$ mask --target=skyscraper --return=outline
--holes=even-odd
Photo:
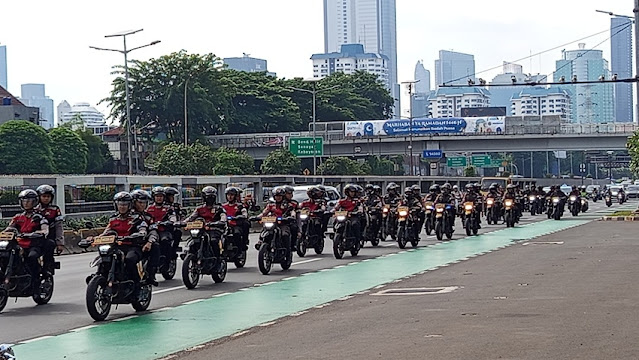
[[[21,102],[28,106],[38,107],[40,110],[40,125],[46,129],[50,129],[54,127],[54,104],[52,99],[45,95],[45,84],[21,84]]]
[[[7,89],[8,85],[7,72],[8,74],[7,57],[6,46],[4,45],[0,45],[0,87]]]
[[[561,85],[562,89],[568,89],[571,100],[571,111],[570,115],[572,123],[610,123],[614,121],[613,84],[608,83],[600,84],[586,84],[568,85],[575,76],[578,81],[596,81],[602,76],[609,80],[610,74],[607,60],[603,59],[603,52],[600,50],[586,49],[584,43],[579,43],[579,50],[563,51],[563,58],[556,61],[556,70],[554,74],[554,82],[566,81],[567,85]]]
[[[632,19],[615,17],[611,19],[611,70],[612,74],[617,74],[619,79],[627,79],[632,77]],[[615,101],[614,116],[616,122],[633,122],[633,85],[629,83],[616,83],[614,86],[614,97]]]
[[[415,85],[415,93],[425,94],[430,92],[431,88],[430,79],[430,71],[425,68],[422,60],[417,62],[415,69],[414,78],[415,81],[419,81]]]
[[[365,53],[374,53],[382,55],[389,59],[389,79],[391,95],[396,99],[395,106],[395,113],[399,114],[400,106],[399,102],[400,92],[397,75],[397,48],[396,25],[396,0],[324,0],[324,31],[325,53],[331,53],[340,52],[342,44],[363,44]]]
[[[466,54],[452,51],[440,50],[439,53],[439,59],[435,60],[435,72],[436,88],[438,88],[442,85],[466,85],[469,78],[475,81],[475,64],[474,55]]]
[[[223,59],[223,63],[228,66],[229,69],[246,72],[264,72],[271,76],[276,76],[276,74],[268,71],[267,66],[267,60],[256,58],[250,57],[250,55],[245,53],[242,57],[229,57]]]

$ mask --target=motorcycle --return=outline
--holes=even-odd
[[[225,224],[220,222],[212,222],[207,224],[201,219],[186,223],[185,230],[190,231],[190,236],[187,242],[188,250],[180,255],[183,261],[182,268],[182,280],[187,289],[193,289],[198,285],[200,278],[204,275],[210,275],[215,283],[220,283],[224,281],[228,270],[226,255],[216,256],[213,250],[212,246],[220,246],[220,252],[223,252],[223,247],[215,243],[211,236],[210,232],[221,239],[224,234]]]
[[[589,208],[588,200],[582,197],[581,200],[581,212],[587,212]]]
[[[580,198],[575,195],[571,195],[569,198],[569,202],[568,207],[573,217],[574,216],[578,216],[579,213],[581,209],[581,202]]]
[[[474,202],[466,202],[463,204],[464,210],[464,226],[467,236],[476,235],[478,234],[479,226],[477,219],[477,215]]]
[[[430,236],[435,226],[435,218],[433,214],[435,210],[434,203],[430,201],[426,201],[428,202],[425,202],[425,223],[424,227],[426,232],[426,234]]]
[[[446,235],[447,239],[450,240],[453,234],[452,223],[454,219],[450,219],[450,212],[455,206],[451,204],[436,204],[435,207],[436,214],[435,217],[435,232],[436,236],[439,241],[443,240],[443,236]]]
[[[516,218],[515,209],[515,203],[513,199],[505,199],[504,202],[504,208],[505,210],[504,215],[504,219],[507,226],[508,227],[514,227],[517,220]]]
[[[396,213],[397,205],[385,205],[384,209],[386,210],[385,215],[384,227],[384,231],[382,237],[384,242],[389,235],[394,242],[396,240],[397,228],[397,222]]]
[[[550,203],[548,207],[548,217],[549,219],[560,220],[562,215],[563,210],[561,204],[561,199],[558,197],[553,197],[550,199]]]
[[[607,194],[605,197],[605,202],[608,208],[609,207],[612,205],[612,199],[610,195],[611,194]]]
[[[32,279],[27,267],[23,255],[24,251],[18,243],[18,237],[42,242],[46,240],[42,234],[17,234],[13,232],[0,232],[0,312],[6,307],[9,297],[31,297],[37,305],[43,305],[48,303],[53,295],[54,285],[53,274],[49,271],[43,271],[39,283],[38,293],[33,292]],[[55,262],[55,269],[60,269],[60,262]],[[42,269],[42,257],[39,260]]]
[[[308,248],[313,248],[316,254],[322,254],[324,247],[324,234],[322,231],[322,218],[324,214],[324,210],[316,210],[311,215],[308,209],[302,209],[300,213],[300,219],[302,226],[301,237],[297,241],[297,253],[299,257],[304,257]],[[378,237],[376,233],[374,237]]]
[[[224,251],[223,256],[226,260],[227,264],[232,261],[236,268],[242,268],[245,266],[247,258],[247,250],[244,249],[245,244],[240,229],[236,226],[228,225],[226,233],[224,237],[223,246]],[[232,217],[228,216],[227,219],[229,221],[243,219],[243,217]]]
[[[282,237],[282,232],[281,225],[285,222],[293,221],[296,219],[284,219],[279,217],[271,216],[269,217],[263,217],[261,220],[263,227],[260,237],[261,245],[258,252],[258,266],[262,274],[267,275],[270,273],[273,263],[279,263],[283,270],[288,270],[292,263],[293,254],[290,247],[286,247]]]
[[[12,348],[15,345],[11,344],[0,344],[0,360],[14,360],[16,359],[15,354]]]
[[[173,246],[174,239],[173,238],[177,225],[167,221],[158,223],[158,225],[164,227],[163,231],[160,234],[160,257],[158,270],[162,275],[165,280],[170,280],[174,278],[177,270],[177,264],[178,252],[182,252],[182,248]]]
[[[353,257],[358,255],[360,248],[360,243],[355,235],[352,231],[351,222],[351,217],[353,214],[346,211],[336,211],[335,216],[334,229],[335,237],[333,241],[333,252],[336,259],[340,259],[343,258],[345,251],[349,251]]]
[[[152,296],[152,286],[148,280],[146,267],[147,261],[137,262],[137,273],[140,279],[137,283],[132,279],[128,279],[124,259],[126,254],[123,248],[123,242],[133,243],[140,240],[140,236],[124,237],[119,237],[115,235],[96,236],[93,241],[83,240],[79,243],[80,248],[97,247],[99,255],[89,265],[97,268],[96,272],[86,278],[87,287],[86,294],[86,306],[91,317],[97,321],[104,321],[108,316],[113,304],[130,304],[138,312],[147,310],[151,302]]]
[[[365,230],[363,236],[361,240],[361,247],[364,247],[366,241],[370,241],[372,246],[378,246],[380,241],[379,237],[379,233],[382,223],[382,215],[381,217],[382,210],[378,207],[373,207],[368,209],[368,219],[369,217],[368,225]]]
[[[398,210],[398,228],[397,239],[398,245],[400,249],[404,249],[409,241],[413,247],[417,247],[419,241],[419,237],[414,235],[415,221],[417,215],[411,212],[408,206],[399,206],[397,212]]]
[[[489,197],[486,200],[486,214],[487,222],[490,226],[490,224],[495,224],[496,225],[499,221],[500,217],[499,212],[499,207],[500,209],[499,203],[495,198]]]
[[[618,201],[618,202],[620,205],[624,203],[625,201],[625,195],[621,193],[618,193],[617,197]]]
[[[531,216],[533,216],[537,215],[538,205],[537,206],[538,197],[535,195],[529,195],[529,208]]]

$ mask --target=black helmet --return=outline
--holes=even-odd
[[[475,183],[474,182],[473,187],[478,190],[481,189],[481,184],[479,183]]]
[[[172,187],[165,187],[164,190],[165,194],[168,195],[172,195],[174,196],[179,194],[179,192],[176,188]]]
[[[284,196],[286,192],[284,188],[285,187],[279,186],[272,189],[272,193],[273,197],[278,196]]]
[[[357,185],[353,184],[347,184],[344,188],[344,195],[347,196],[348,196],[348,192],[353,192],[357,193],[358,189],[357,190]]]
[[[35,208],[39,201],[39,197],[37,192],[31,189],[28,189],[21,191],[18,196],[19,204],[23,210],[24,209],[25,209],[23,200],[28,200],[32,202],[32,206],[31,209]]]
[[[132,198],[131,194],[127,192],[119,192],[114,195],[113,201],[115,210],[118,211],[118,203],[127,203],[129,209],[131,208]]]
[[[157,186],[152,189],[151,194],[152,197],[155,198],[155,196],[160,195],[165,196],[165,188],[163,187]]]
[[[396,183],[392,182],[387,185],[386,190],[387,192],[392,190],[396,192],[399,187]]]
[[[236,187],[230,186],[232,187],[227,187],[225,190],[225,195],[229,195],[230,194],[234,195],[235,199],[241,194],[242,190],[237,187]]]
[[[365,187],[365,191],[368,193],[372,193],[374,190],[374,186],[371,184],[366,184]]]
[[[441,188],[442,190],[449,191],[451,190],[451,184],[449,183],[445,183]]]
[[[413,184],[410,188],[414,193],[419,194],[421,193],[421,186],[416,184],[414,186]]]
[[[496,186],[492,184],[489,186],[489,191],[495,191],[497,190],[497,186]]]
[[[362,196],[364,192],[364,188],[363,187],[359,185],[355,185],[356,187],[357,194],[358,196]]]
[[[373,188],[374,193],[379,194],[377,195],[381,195],[382,194],[382,190],[381,186],[377,185],[374,185]]]
[[[218,193],[217,189],[215,187],[211,186],[207,186],[203,188],[201,192],[202,198],[206,205],[214,205],[217,199]]]
[[[577,186],[575,185],[573,185],[572,188],[572,190],[577,190]]]
[[[404,193],[407,197],[411,197],[413,195],[413,191],[412,191],[411,187],[407,187],[404,189]]]
[[[322,190],[320,190],[320,188],[316,186],[310,186],[307,191],[307,195],[309,198],[310,199],[320,199],[322,196]]]
[[[44,184],[39,186],[38,186],[36,190],[38,196],[45,195],[43,194],[48,194],[52,196],[52,198],[53,198],[55,194],[55,190],[52,186]]]
[[[517,186],[513,184],[508,184],[510,185],[507,185],[506,189],[509,190],[513,190],[517,188]]]
[[[489,185],[492,187],[499,188],[499,184],[498,184],[494,182]]]
[[[294,192],[294,187],[290,185],[284,185],[283,188],[285,192],[285,193],[289,194],[293,194]]]
[[[436,185],[432,185],[429,187],[429,191],[432,192],[437,192],[439,190],[439,186],[435,184]]]
[[[151,197],[147,191],[141,189],[137,189],[135,190],[130,193],[132,200],[135,203],[140,202],[144,202],[148,203],[151,199]]]
[[[467,184],[466,183],[465,188],[467,191],[471,191],[473,188],[473,184],[469,183],[470,184]]]

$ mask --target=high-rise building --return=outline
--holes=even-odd
[[[491,93],[491,106],[498,107],[504,107],[507,109],[511,109],[511,98],[521,91],[521,86],[503,86],[505,85],[518,84],[534,82],[538,83],[545,82],[546,77],[538,74],[539,75],[523,74],[523,66],[513,63],[503,62],[503,69],[501,74],[496,75],[488,85]],[[501,85],[499,86],[490,86],[492,85]]]
[[[389,89],[395,101],[395,113],[399,115],[400,103],[400,89],[397,74],[397,47],[396,24],[396,0],[324,0],[324,53],[328,54],[341,51],[341,45],[348,44],[363,44],[365,53],[376,53],[388,58],[389,82]]]
[[[611,74],[617,74],[619,79],[627,79],[632,78],[632,52],[633,48],[632,33],[632,19],[617,17],[611,18],[611,36],[610,40],[611,44]],[[627,83],[616,83],[614,86],[614,97],[615,101],[614,114],[614,118],[616,122],[633,122],[633,84]]]
[[[430,104],[429,111],[434,118],[456,117],[460,117],[462,108],[490,107],[490,92],[480,87],[441,87],[432,93],[429,99]]]
[[[614,122],[613,84],[609,83],[596,84],[580,84],[570,85],[570,81],[596,81],[603,77],[609,80],[610,74],[607,60],[603,59],[603,52],[600,50],[586,49],[584,43],[579,43],[579,50],[562,51],[563,55],[561,60],[556,60],[556,69],[554,73],[554,82],[566,81],[567,85],[561,85],[562,89],[567,89],[571,96],[571,103],[570,120],[574,123],[610,123]]]
[[[65,99],[57,106],[58,114],[58,126],[71,122],[77,122],[77,125],[74,124],[74,128],[84,128],[92,131],[94,135],[99,135],[109,130],[110,129],[105,120],[104,115],[93,107],[88,103],[78,103],[71,106],[69,104]]]
[[[8,71],[7,58],[7,53],[6,46],[4,45],[0,45],[0,87],[2,87],[6,89],[8,88],[8,80],[7,75]]]
[[[414,80],[417,81],[415,85],[415,93],[421,94],[425,94],[430,92],[431,88],[430,77],[430,71],[424,68],[423,61],[419,60],[416,64],[414,76]]]
[[[54,127],[54,105],[53,100],[46,96],[45,91],[45,84],[21,84],[21,102],[28,106],[37,107],[40,109],[40,125],[46,129],[50,129]]]
[[[508,115],[513,116],[554,115],[559,115],[562,120],[567,120],[570,116],[570,95],[567,90],[556,87],[545,88],[539,87],[533,87],[529,88],[525,88],[511,97],[512,104]]]
[[[359,44],[346,44],[341,46],[341,51],[339,52],[312,55],[311,59],[313,62],[313,78],[325,78],[336,72],[341,72],[347,74],[352,74],[358,71],[365,71],[377,75],[388,89],[390,86],[389,71],[388,64],[389,60],[386,56],[374,53],[365,53],[363,45]]]
[[[463,85],[467,84],[469,78],[475,81],[475,64],[474,55],[466,54],[452,51],[440,50],[439,53],[439,59],[435,60],[435,72],[436,88],[438,88],[442,85]]]
[[[246,72],[264,72],[271,76],[276,76],[276,74],[268,71],[267,66],[267,60],[250,57],[249,54],[244,53],[242,57],[232,57],[223,59],[223,63],[230,69]]]

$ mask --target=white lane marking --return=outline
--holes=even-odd
[[[290,277],[284,278],[281,280],[286,281],[291,280],[297,278],[297,276],[293,276],[295,277]]]
[[[337,299],[339,301],[343,301],[348,300],[354,297],[355,296],[349,296],[351,295],[347,296]]]
[[[354,265],[359,263],[361,261],[353,261],[355,262],[351,262],[346,265]]]
[[[230,336],[234,338],[237,337],[244,335],[250,332],[250,330],[247,330],[243,331],[236,333]]]
[[[115,322],[119,322],[132,319],[138,317],[138,315],[132,315],[128,316],[112,320]]]
[[[184,301],[183,305],[188,305],[198,303],[204,301],[204,299],[196,299],[191,301],[185,302]]]
[[[302,311],[291,314],[289,316],[295,317],[300,316],[308,312],[309,311],[304,310],[306,311]]]
[[[177,287],[168,288],[160,290],[155,291],[151,294],[155,295],[167,292],[181,289],[185,289],[187,287],[183,286],[175,286]]]
[[[269,322],[258,325],[260,327],[267,327],[273,325],[277,323],[277,321],[273,321]]]
[[[81,327],[69,330],[69,332],[77,332],[90,329],[98,326],[96,325],[89,325],[87,326]]]
[[[271,282],[261,283],[257,283],[253,285],[256,287],[258,287],[271,285],[277,283],[276,281],[272,281]]]
[[[154,312],[160,312],[164,311],[171,310],[174,308],[172,307],[165,307],[163,308],[158,309],[151,311]]]
[[[339,266],[335,266],[332,268],[337,269],[346,267],[346,265],[337,265]]]
[[[230,292],[226,292],[224,293],[216,294],[210,297],[214,298],[226,296],[231,294]]]
[[[390,243],[392,244],[387,244],[381,246],[383,247],[388,247],[395,246],[395,243]]]
[[[25,344],[33,342],[50,338],[54,337],[52,336],[43,336],[39,337],[27,340],[20,342],[21,344]]]
[[[311,259],[295,262],[294,262],[290,265],[298,265],[312,262],[322,260],[321,258],[313,258],[315,259]]]

